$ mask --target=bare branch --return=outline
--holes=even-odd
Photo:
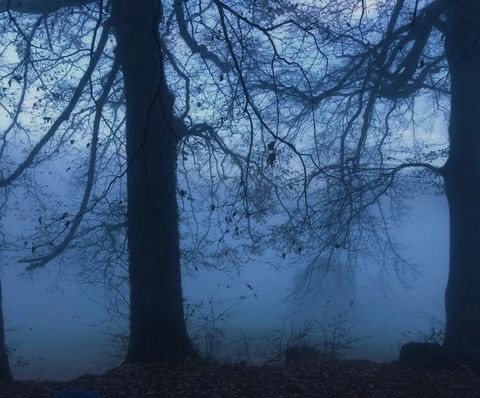
[[[90,64],[79,82],[70,101],[60,116],[58,117],[45,134],[32,149],[26,159],[21,163],[17,167],[8,177],[0,179],[0,188],[6,187],[18,178],[30,167],[31,167],[36,157],[42,149],[55,135],[62,124],[67,121],[80,98],[86,85],[87,85],[94,70],[101,57],[109,36],[110,30],[110,24],[107,22],[104,27],[97,49],[90,60]]]
[[[183,6],[184,6],[184,0],[174,0],[174,9],[178,26],[179,28],[180,35],[186,44],[194,54],[199,54],[203,59],[211,61],[223,72],[226,73],[232,70],[233,66],[221,60],[217,55],[210,51],[208,49],[205,45],[199,45],[195,39],[190,35],[185,18]]]
[[[63,253],[75,236],[75,234],[84,216],[88,211],[88,206],[95,179],[95,175],[97,156],[99,132],[103,109],[105,105],[119,70],[119,62],[115,61],[103,91],[100,97],[96,103],[96,112],[94,122],[91,144],[90,158],[85,189],[79,209],[71,224],[68,232],[60,244],[50,253],[41,257],[31,259],[21,260],[22,263],[32,263],[27,267],[27,271],[42,267],[62,253]]]

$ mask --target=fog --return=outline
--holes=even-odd
[[[307,297],[300,303],[292,301],[291,295],[299,264],[289,264],[288,259],[273,268],[265,256],[246,264],[241,272],[202,271],[184,276],[183,289],[188,303],[195,304],[203,303],[200,311],[214,318],[227,308],[225,315],[216,320],[215,328],[223,332],[214,348],[214,354],[221,359],[266,361],[272,349],[272,338],[282,330],[286,333],[295,325],[302,326],[305,319],[310,319],[320,327],[338,311],[345,312],[350,337],[359,338],[343,356],[381,361],[394,360],[398,354],[399,344],[406,341],[405,332],[415,333],[428,330],[433,320],[442,322],[444,315],[443,299],[447,275],[448,257],[448,214],[445,197],[421,196],[409,203],[410,208],[394,235],[404,248],[403,254],[417,263],[419,276],[407,275],[401,284],[391,268],[380,276],[378,264],[355,268],[353,275],[354,283],[325,283],[323,295]],[[68,379],[86,373],[98,373],[120,363],[124,351],[112,335],[128,333],[126,321],[109,321],[111,317],[104,305],[104,289],[83,286],[60,275],[54,263],[39,272],[25,274],[18,264],[10,264],[2,268],[4,307],[7,331],[7,344],[10,350],[14,376],[19,379]],[[202,340],[202,331],[210,321],[203,324],[197,319],[189,323],[192,337]],[[318,328],[310,337],[313,343],[320,337]]]

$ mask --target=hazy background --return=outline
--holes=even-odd
[[[448,211],[445,197],[421,196],[409,203],[410,210],[395,235],[405,248],[404,254],[417,262],[421,276],[416,279],[408,278],[408,288],[398,283],[393,272],[380,281],[377,265],[368,270],[357,269],[354,276],[355,287],[341,285],[318,299],[306,300],[301,307],[288,300],[296,271],[288,268],[288,262],[281,264],[281,270],[275,270],[261,259],[247,264],[242,272],[227,275],[216,271],[201,271],[184,279],[184,294],[190,303],[203,303],[201,310],[212,316],[228,309],[224,316],[216,321],[215,326],[224,332],[222,341],[225,345],[217,350],[217,354],[237,359],[244,358],[248,349],[252,357],[261,358],[270,351],[269,338],[283,328],[287,329],[301,317],[321,320],[325,317],[324,297],[334,297],[328,308],[329,314],[344,307],[346,301],[354,303],[348,309],[348,322],[353,337],[362,337],[347,356],[382,361],[394,360],[398,354],[399,344],[406,340],[402,332],[428,330],[432,318],[443,320],[443,298],[448,266]],[[86,292],[76,283],[59,276],[53,263],[35,274],[19,275],[23,270],[20,265],[12,264],[1,269],[8,345],[12,351],[12,366],[15,378],[41,378],[68,379],[82,374],[102,371],[119,363],[120,347],[111,334],[126,333],[126,322],[109,322],[109,315],[103,305],[104,291],[100,288],[91,288]],[[191,332],[197,337],[202,325],[198,318]],[[339,291],[348,299],[338,304]]]

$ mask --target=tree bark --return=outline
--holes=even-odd
[[[3,303],[1,285],[0,281],[0,381],[12,381],[12,376],[9,364],[8,356],[5,341],[4,319],[3,314]]]
[[[450,248],[449,273],[446,294],[446,330],[444,344],[446,348],[456,351],[480,351],[480,52],[479,48],[480,26],[480,2],[476,0],[449,0],[447,4],[447,27],[445,49],[449,67],[451,82],[451,109],[449,129],[450,149],[449,158],[445,167],[444,177],[450,217]]]
[[[126,123],[128,167],[127,175],[128,189],[128,236],[130,291],[130,339],[126,362],[169,360],[195,355],[187,334],[184,314],[181,279],[177,201],[176,196],[176,168],[177,138],[174,126],[173,98],[167,86],[161,49],[159,41],[158,24],[161,17],[160,2],[153,0],[139,2],[132,0],[117,0],[112,3],[112,15],[117,41],[117,50],[123,72],[126,97]]]

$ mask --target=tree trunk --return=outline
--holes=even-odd
[[[126,362],[151,361],[180,359],[194,354],[186,329],[182,296],[176,187],[176,155],[177,139],[174,128],[173,99],[167,85],[159,40],[158,25],[161,17],[160,2],[155,0],[136,1],[132,0],[117,0],[112,3],[112,15],[116,33],[118,54],[122,67],[126,97],[126,118],[128,169],[127,175],[128,189],[128,233],[130,296],[130,340]]]
[[[450,218],[450,245],[449,274],[446,292],[446,330],[444,344],[446,348],[456,351],[480,351],[480,53],[478,40],[480,33],[480,0],[449,0],[447,8],[447,28],[445,48],[448,61],[451,81],[451,109],[449,129],[450,151],[444,174],[446,192],[449,206]]]
[[[12,375],[10,369],[7,351],[6,349],[5,340],[4,322],[3,313],[3,303],[1,285],[0,281],[0,381],[12,381]]]

